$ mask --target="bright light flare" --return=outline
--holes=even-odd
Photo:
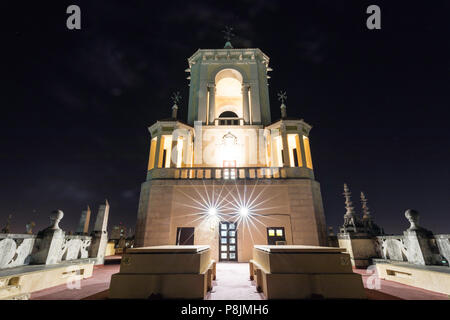
[[[239,211],[239,213],[241,216],[242,217],[247,217],[249,213],[249,212],[248,208],[244,207],[241,207]]]
[[[216,216],[217,214],[217,209],[214,207],[210,207],[208,210],[208,214],[211,216]]]

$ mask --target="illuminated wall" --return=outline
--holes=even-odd
[[[302,165],[301,155],[301,151],[298,134],[288,134],[288,144],[289,150],[290,166],[293,167],[301,167]]]
[[[157,137],[156,137],[152,139],[151,142],[150,152],[148,166],[148,170],[150,170],[154,168],[155,156],[156,149],[157,143]]]
[[[303,136],[303,140],[304,146],[305,151],[306,165],[309,169],[313,169],[312,162],[311,154],[310,149],[309,138],[305,136]]]

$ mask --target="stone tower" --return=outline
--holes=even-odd
[[[186,124],[173,117],[161,120],[149,127],[151,136],[147,180],[142,184],[136,228],[136,246],[178,244],[209,244],[216,260],[248,261],[251,257],[253,244],[284,244],[327,245],[325,222],[319,182],[315,181],[309,139],[311,126],[300,118],[287,117],[286,106],[283,98],[281,109],[284,115],[276,122],[271,122],[268,85],[269,57],[259,49],[233,48],[229,40],[224,49],[198,49],[188,60],[189,86],[188,119]],[[179,102],[176,109],[184,107]]]

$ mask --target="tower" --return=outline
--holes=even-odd
[[[259,49],[245,48],[233,48],[229,39],[223,49],[198,49],[188,60],[189,85],[188,120],[185,124],[174,117],[158,121],[149,128],[151,136],[149,161],[146,181],[142,183],[136,230],[136,246],[179,244],[209,244],[216,260],[248,261],[251,257],[253,244],[288,244],[327,245],[325,222],[319,182],[315,181],[309,142],[310,125],[302,119],[287,117],[285,93],[281,105],[282,117],[275,122],[271,122],[268,85],[269,57]],[[176,104],[179,109],[183,104]]]

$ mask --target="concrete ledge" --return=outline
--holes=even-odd
[[[297,246],[254,246],[253,258],[250,262],[250,279],[255,279],[258,292],[263,292],[267,299],[308,299],[313,298],[336,299],[367,299],[361,275],[353,273],[349,255],[342,252],[346,249],[340,248]]]
[[[436,292],[450,295],[450,268],[443,266],[429,266],[413,265],[406,263],[399,262],[397,263],[384,263],[376,260],[377,271],[379,278],[400,283]]]
[[[109,298],[114,299],[147,299],[152,296],[159,296],[165,299],[204,299],[207,292],[212,289],[213,281],[216,277],[216,262],[210,259],[210,251],[209,246],[158,246],[154,247],[147,247],[130,250],[123,256],[119,273],[112,276],[110,285]]]
[[[0,299],[27,299],[30,293],[67,283],[70,285],[79,280],[92,277],[94,263],[87,258],[85,261],[79,262],[63,263],[55,265],[34,265],[18,267],[0,271]]]

